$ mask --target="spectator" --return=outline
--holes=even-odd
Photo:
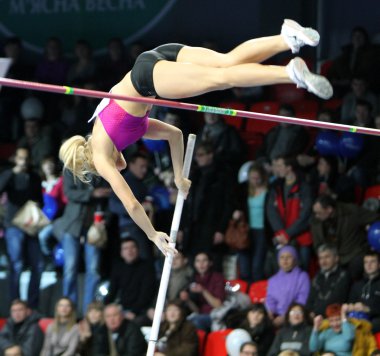
[[[81,356],[93,356],[93,346],[96,339],[99,335],[104,324],[103,311],[103,305],[99,302],[93,302],[88,305],[86,314],[84,319],[78,324],[79,328],[79,344],[77,349],[77,353]]]
[[[366,29],[362,27],[356,27],[352,29],[350,43],[342,47],[342,53],[337,58],[333,59],[332,64],[328,71],[327,76],[331,81],[334,87],[335,95],[342,96],[349,90],[350,79],[354,76],[363,76],[367,78],[373,78],[376,70],[375,59],[373,47],[370,43],[369,35]]]
[[[41,169],[43,178],[42,185],[42,191],[44,204],[42,209],[46,216],[47,216],[51,222],[61,214],[67,201],[63,191],[63,178],[58,172],[58,165],[55,158],[50,156],[43,159],[41,163]],[[52,262],[52,257],[51,240],[53,236],[53,224],[49,224],[40,231],[38,235],[41,251],[44,256],[45,262],[45,270],[51,270],[55,267]]]
[[[123,43],[120,38],[113,38],[109,40],[107,48],[107,57],[101,65],[99,69],[99,73],[107,73],[107,77],[103,75],[99,82],[100,90],[110,90],[113,85],[118,82],[123,78],[130,68],[128,63],[125,57],[125,48]]]
[[[359,100],[364,100],[371,104],[372,109],[371,114],[374,115],[377,113],[377,99],[375,94],[368,89],[369,84],[367,80],[363,77],[355,76],[351,81],[351,92],[350,92],[344,96],[341,111],[341,124],[347,124],[351,125],[354,123],[356,116],[356,105]]]
[[[226,124],[222,116],[214,113],[204,113],[204,118],[205,124],[198,135],[201,141],[211,142],[213,144],[214,156],[215,160],[221,164],[230,167],[235,172],[245,160],[245,149],[244,144],[237,131],[234,127]]]
[[[172,355],[191,356],[198,356],[198,338],[195,326],[190,322],[185,319],[185,311],[180,300],[176,300],[168,302],[164,316],[164,320],[161,324],[160,328],[154,356],[168,356]]]
[[[156,289],[155,273],[153,264],[151,260],[144,260],[140,258],[138,245],[134,239],[129,238],[121,241],[121,251],[120,249],[121,260],[116,262],[113,267],[111,275],[109,292],[105,300],[106,304],[111,303],[115,303],[118,299],[123,307],[125,318],[129,320],[135,320],[138,324],[145,316],[145,312],[150,306],[155,295]]]
[[[257,356],[261,355],[258,353],[258,348],[255,342],[245,342],[241,345],[240,349],[240,353],[239,356]]]
[[[79,343],[79,329],[76,323],[76,315],[74,303],[69,298],[63,297],[56,302],[54,321],[48,327],[46,333],[43,348],[41,352],[41,356],[61,355],[70,356],[74,356]]]
[[[224,166],[220,166],[214,159],[214,154],[213,145],[208,142],[202,142],[195,148],[195,160],[198,166],[191,175],[192,186],[187,199],[187,203],[184,208],[182,223],[183,227],[184,241],[184,253],[192,257],[202,250],[213,254],[216,269],[221,271],[224,235],[233,210],[232,199],[232,178],[228,169]]]
[[[1,127],[0,134],[0,142],[6,142],[13,141],[17,138],[20,124],[19,119],[19,108],[27,92],[23,89],[6,87],[2,87],[1,91],[0,106],[0,123]],[[13,60],[6,75],[6,78],[22,80],[31,80],[33,70],[27,61],[23,57],[23,48],[21,40],[17,37],[10,37],[5,40],[4,47],[4,53],[5,57]]]
[[[38,355],[40,352],[42,347],[44,336],[38,324],[39,319],[38,315],[30,310],[24,301],[17,299],[12,301],[10,309],[10,316],[0,333],[0,352],[11,355],[17,355],[16,350],[17,346],[19,349],[19,354],[28,355]],[[16,349],[12,351],[12,347]]]
[[[321,315],[314,317],[314,326],[310,338],[309,346],[311,352],[315,352],[319,351],[328,350],[335,352],[340,356],[351,356],[352,354],[355,335],[355,327],[347,319],[348,306],[345,304],[342,305],[338,304],[332,304],[327,307],[326,312],[329,326],[327,328],[321,329],[323,319]]]
[[[61,241],[64,253],[63,284],[63,294],[69,298],[76,304],[78,300],[77,281],[80,257],[80,236],[86,236],[91,223],[93,214],[96,208],[105,204],[104,200],[107,199],[110,193],[110,188],[101,186],[101,182],[97,183],[93,186],[84,183],[74,178],[71,172],[65,169],[63,179],[64,193],[68,201],[62,216],[57,219],[53,222],[53,234]],[[99,248],[85,241],[84,246],[85,276],[84,291],[82,307],[83,314],[86,312],[88,304],[93,301],[96,286],[100,279],[98,268],[99,268],[100,250]]]
[[[288,245],[281,248],[278,253],[278,262],[280,270],[268,280],[268,284],[267,295],[265,304],[270,317],[273,321],[274,325],[278,327],[282,325],[286,319],[286,313],[289,307],[293,303],[297,303],[305,305],[308,297],[310,286],[309,275],[298,267],[298,258],[297,253],[294,247]]]
[[[319,156],[317,163],[316,170],[312,171],[310,175],[310,184],[316,196],[327,194],[340,201],[345,202],[353,202],[355,198],[355,181],[347,174],[338,174],[338,159],[333,156]]]
[[[251,337],[252,341],[254,341],[256,345],[257,350],[257,356],[266,356],[269,349],[270,348],[275,336],[273,326],[271,321],[269,318],[268,313],[264,305],[260,303],[255,303],[248,310],[245,318],[241,324],[240,327],[248,331]]]
[[[28,305],[33,308],[38,308],[40,278],[42,273],[43,267],[42,257],[38,239],[27,234],[19,228],[13,225],[12,221],[19,209],[29,200],[42,204],[41,183],[40,177],[30,169],[30,154],[28,148],[17,148],[15,155],[15,164],[13,168],[3,171],[0,175],[0,192],[6,192],[8,196],[4,221],[6,246],[10,261],[10,274],[9,278],[10,286],[10,295],[12,300],[20,298],[20,277],[26,262],[26,256],[31,267],[31,276],[28,289]]]
[[[376,350],[374,350],[371,354],[370,356],[379,356],[380,354],[380,350],[378,349]]]
[[[367,101],[362,99],[358,99],[356,102],[355,109],[355,115],[353,125],[361,127],[374,128],[374,120],[371,113],[372,113],[372,104]]]
[[[144,232],[142,231],[128,214],[124,206],[114,192],[112,192],[109,201],[109,210],[118,217],[118,221],[119,231],[121,239],[128,238],[126,237],[135,239],[138,245],[141,259],[152,259],[153,255],[152,243],[147,239]],[[148,187],[144,180],[148,172],[149,160],[148,156],[142,152],[137,152],[132,155],[128,161],[127,168],[122,174],[127,183],[133,192],[136,198],[140,203],[144,203],[148,195]]]
[[[307,308],[311,313],[312,318],[317,315],[325,315],[326,307],[331,304],[338,303],[344,303],[347,301],[351,281],[347,272],[343,268],[339,266],[339,258],[337,249],[334,245],[325,244],[318,246],[317,253],[320,270],[318,271],[311,284],[311,290],[306,305]]]
[[[195,273],[194,280],[188,291],[181,291],[180,296],[181,300],[185,302],[189,308],[193,313],[188,319],[193,322],[197,329],[201,329],[207,331],[210,329],[212,320],[210,314],[211,310],[221,306],[225,298],[225,291],[224,289],[225,283],[223,275],[212,270],[212,261],[210,256],[204,252],[200,252],[195,256],[194,265]]]
[[[379,254],[373,251],[369,251],[364,256],[364,277],[356,282],[352,287],[350,292],[349,301],[350,305],[349,306],[350,310],[367,313],[372,324],[372,329],[374,333],[380,332],[380,312],[379,308],[380,302],[380,258]]]
[[[180,250],[176,255],[173,256],[172,268],[169,281],[167,293],[167,300],[173,300],[179,298],[180,292],[188,288],[193,277],[193,272],[192,268],[188,264],[188,260]]]
[[[38,99],[30,97],[23,102],[23,108],[30,106],[32,107],[23,111],[24,125],[24,135],[18,140],[18,146],[23,147],[28,147],[31,153],[31,162],[33,169],[37,172],[39,172],[42,161],[46,156],[54,155],[55,149],[51,135],[47,135],[43,130],[42,125],[42,114],[37,112],[39,105],[42,105]],[[27,113],[26,110],[31,110],[31,113]]]
[[[273,128],[267,133],[263,145],[256,151],[257,159],[262,157],[271,160],[281,155],[286,156],[296,156],[304,151],[308,143],[308,134],[304,127],[297,125],[293,125],[281,123]],[[282,104],[277,115],[295,117],[295,110],[293,106],[286,104]]]
[[[68,66],[67,62],[63,58],[62,45],[60,39],[55,37],[50,37],[47,41],[45,45],[45,51],[44,56],[37,65],[35,76],[37,81],[44,83],[61,85],[65,84],[67,77]]]
[[[312,212],[312,193],[308,184],[302,180],[297,171],[297,165],[296,160],[290,157],[280,156],[275,159],[276,169],[280,179],[276,180],[271,187],[268,194],[267,216],[274,233],[274,242],[276,246],[283,246],[291,243],[296,245],[299,251],[301,265],[306,271],[309,266],[312,241],[312,237],[309,228],[309,222]]]
[[[110,304],[105,307],[104,312],[105,327],[102,328],[98,338],[95,339],[93,352],[93,356],[123,355],[134,356],[141,356],[145,355],[146,349],[146,342],[138,326],[131,321],[124,318],[122,307],[117,304]]]
[[[309,345],[309,339],[311,331],[311,327],[309,322],[307,313],[303,305],[296,303],[290,305],[285,317],[285,324],[277,333],[274,341],[267,355],[268,356],[277,356],[282,351],[288,350],[298,352],[300,356],[310,356]]]
[[[378,214],[367,210],[356,205],[337,202],[330,196],[326,195],[321,195],[316,200],[313,206],[314,216],[311,221],[311,228],[313,239],[314,248],[316,249],[322,244],[329,243],[337,245],[340,264],[347,269],[352,279],[357,279],[361,277],[363,269],[363,256],[368,247],[367,240],[367,234],[364,227],[373,222],[378,218]]]
[[[17,345],[7,347],[4,351],[4,356],[24,356],[24,352],[23,354],[21,347]]]
[[[78,40],[75,45],[74,53],[76,58],[74,63],[70,66],[68,71],[67,78],[68,83],[71,84],[83,86],[83,84],[94,77],[96,72],[96,66],[95,62],[92,57],[92,49],[90,44],[85,40]]]
[[[265,216],[268,184],[267,175],[263,167],[254,164],[249,168],[248,175],[248,181],[240,186],[239,193],[237,197],[237,207],[232,216],[236,221],[243,217],[248,219],[250,228],[250,245],[249,249],[238,252],[238,257],[240,277],[248,282],[257,281],[264,279],[264,264],[267,250],[266,235],[266,221]]]

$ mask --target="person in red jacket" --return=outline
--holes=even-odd
[[[286,245],[290,243],[296,245],[299,251],[301,268],[307,269],[309,265],[312,240],[312,236],[309,230],[309,219],[311,218],[313,201],[311,189],[308,184],[299,177],[296,170],[297,166],[296,160],[292,157],[279,156],[274,161],[279,177],[274,183],[269,191],[267,210],[267,216],[274,233],[273,243],[278,247]]]

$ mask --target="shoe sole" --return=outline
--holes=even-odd
[[[285,18],[284,23],[285,26],[294,30],[297,31],[297,36],[306,44],[314,47],[318,45],[320,40],[320,36],[318,32],[315,30],[311,28],[306,28],[298,24],[295,20],[286,19]]]
[[[297,57],[293,59],[295,68],[298,73],[302,76],[306,85],[306,89],[310,92],[323,99],[328,99],[332,97],[333,93],[333,88],[329,81],[324,77],[320,75],[310,72],[305,62],[301,58]]]

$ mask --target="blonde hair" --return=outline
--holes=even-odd
[[[56,302],[55,307],[55,309],[53,327],[53,329],[56,333],[58,330],[58,325],[60,322],[60,316],[58,313],[58,304],[62,301],[66,301],[69,303],[71,310],[66,326],[66,330],[71,330],[71,329],[76,323],[76,313],[75,306],[71,299],[66,297],[62,297]]]
[[[73,173],[74,177],[76,177],[85,183],[89,183],[91,180],[89,177],[90,174],[99,175],[94,165],[93,160],[93,155],[91,142],[92,136],[88,135],[86,138],[79,135],[75,135],[64,142],[61,146],[59,153],[59,157],[64,165],[64,169],[68,169]]]

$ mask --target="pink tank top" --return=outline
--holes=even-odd
[[[118,151],[122,151],[128,146],[134,143],[142,137],[143,137],[147,130],[149,121],[148,118],[149,113],[148,111],[144,117],[137,117],[129,114],[113,100],[105,98],[100,102],[89,122],[98,116],[105,130]]]

